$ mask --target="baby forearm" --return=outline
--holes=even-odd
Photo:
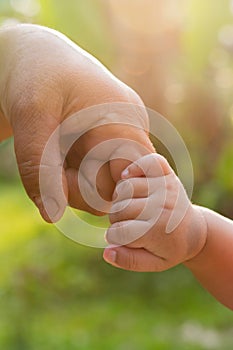
[[[208,228],[208,232],[206,244],[202,251],[196,257],[185,263],[185,266],[189,268],[195,276],[206,289],[222,303],[233,310],[233,221],[230,220],[212,211],[205,208],[200,208],[206,220]]]

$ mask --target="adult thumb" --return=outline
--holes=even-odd
[[[38,208],[43,219],[48,222],[56,222],[61,218],[65,210],[67,203],[67,195],[68,191],[59,144],[59,121],[52,116],[36,112],[28,118],[22,118],[18,117],[12,124],[14,133],[15,147],[15,151],[19,170],[22,181],[28,195]]]

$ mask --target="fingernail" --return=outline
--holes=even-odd
[[[112,263],[116,262],[117,254],[118,253],[114,250],[112,250],[108,249],[106,253],[105,257],[108,262]]]
[[[127,178],[129,175],[129,171],[130,170],[126,169],[122,172],[122,175],[121,173],[122,178]]]

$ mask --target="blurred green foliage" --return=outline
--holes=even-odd
[[[42,223],[34,206],[26,199],[22,187],[16,184],[14,186],[6,185],[1,190],[0,212],[2,217],[0,256],[1,273],[0,278],[0,345],[2,349],[22,350],[83,349],[175,349],[206,349],[208,342],[214,345],[210,348],[232,349],[233,313],[225,309],[209,296],[193,279],[189,272],[179,267],[161,274],[133,273],[115,269],[103,262],[101,250],[79,246],[66,238],[50,225]],[[206,334],[211,332],[213,338],[205,340]],[[192,332],[200,334],[197,340]]]
[[[9,350],[77,350],[111,349],[115,350],[159,349],[163,350],[204,349],[232,349],[233,315],[204,291],[184,268],[178,267],[162,274],[132,273],[115,269],[102,261],[102,250],[80,246],[64,237],[53,227],[42,222],[35,208],[26,197],[19,180],[14,158],[12,139],[2,144],[0,148],[0,226],[0,349]],[[164,112],[181,133],[191,153],[195,174],[194,202],[213,208],[233,219],[233,145],[232,141],[233,121],[232,93],[233,49],[230,33],[233,16],[230,10],[233,5],[229,0],[214,1],[208,0],[186,0],[185,25],[177,29],[179,40],[165,55],[171,54],[172,59],[170,63],[159,61],[159,71],[162,66],[184,90],[184,97],[178,101],[164,99],[165,108],[160,106],[156,93],[164,88],[158,79],[150,75],[145,79],[158,81],[154,95],[145,90],[141,75],[133,79],[120,71],[120,47],[114,33],[123,28],[116,28],[107,2],[99,0],[39,0],[0,0],[0,23],[28,22],[39,23],[60,30],[98,58],[140,93],[149,106]],[[181,6],[182,1],[177,0],[177,6]]]

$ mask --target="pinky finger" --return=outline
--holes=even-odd
[[[155,255],[142,248],[138,249],[125,247],[121,246],[123,247],[105,248],[103,256],[104,260],[110,264],[116,267],[131,271],[140,272],[158,272],[163,271],[169,268],[167,263],[165,259]]]

